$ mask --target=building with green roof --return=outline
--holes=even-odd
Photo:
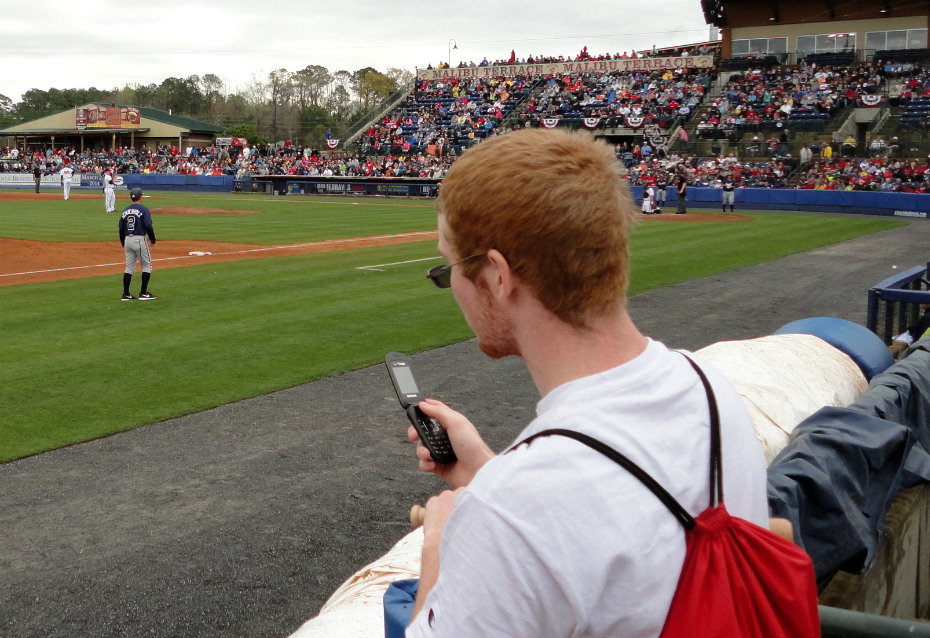
[[[1,130],[0,135],[12,137],[15,145],[25,149],[32,147],[46,148],[69,147],[82,151],[98,149],[114,150],[124,147],[153,150],[160,145],[174,145],[180,148],[205,146],[211,144],[222,127],[148,107],[134,107],[100,103],[91,103]]]

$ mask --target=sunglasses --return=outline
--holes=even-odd
[[[478,253],[460,260],[452,264],[437,265],[429,269],[426,276],[430,280],[440,289],[446,289],[451,287],[451,281],[452,267],[474,258],[485,256],[488,253]]]

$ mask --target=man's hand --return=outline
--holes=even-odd
[[[424,539],[422,548],[420,580],[412,618],[416,617],[423,607],[428,594],[435,585],[438,578],[439,566],[439,547],[442,533],[447,520],[454,509],[455,501],[463,488],[452,490],[446,490],[428,500],[426,504],[426,512],[423,524]]]
[[[463,488],[458,488],[453,490],[445,490],[437,495],[430,498],[427,502],[425,508],[426,512],[423,524],[424,530],[424,534],[433,537],[438,538],[441,534],[446,522],[452,511],[457,497]]]
[[[446,430],[458,459],[456,463],[448,465],[438,464],[432,460],[429,450],[420,442],[417,447],[420,470],[437,474],[453,488],[458,488],[466,486],[482,466],[495,455],[483,440],[475,427],[466,417],[442,403],[432,399],[426,399],[419,404],[420,409],[428,416],[437,419]],[[419,438],[414,426],[409,426],[408,437],[412,442],[418,442]]]

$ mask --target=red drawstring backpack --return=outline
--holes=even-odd
[[[542,436],[557,435],[575,439],[617,462],[650,489],[679,521],[686,530],[686,555],[676,590],[661,634],[661,638],[734,638],[747,637],[770,638],[804,638],[820,636],[816,580],[811,559],[800,547],[760,526],[730,515],[723,504],[723,487],[719,414],[712,388],[703,372],[690,358],[686,357],[701,379],[707,394],[711,420],[710,505],[695,519],[663,488],[649,475],[617,451],[596,439],[572,430],[548,429],[526,438],[521,444]]]

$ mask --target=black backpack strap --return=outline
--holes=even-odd
[[[719,413],[715,396],[712,387],[703,371],[692,358],[683,352],[679,351],[686,358],[701,380],[704,386],[709,408],[710,424],[710,439],[711,443],[709,469],[710,474],[709,478],[710,506],[714,507],[719,503],[723,502],[722,446]]]
[[[687,531],[695,527],[695,519],[679,504],[677,500],[645,471],[621,453],[608,445],[586,434],[573,430],[557,428],[552,428],[535,433],[513,445],[508,452],[524,444],[528,444],[538,438],[546,436],[561,436],[573,439],[582,443],[606,456],[624,468],[654,494],[679,521]],[[715,507],[722,499],[723,494],[722,475],[720,423],[716,400],[711,386],[704,372],[688,355],[682,353],[696,372],[704,385],[709,407],[711,428],[710,481],[710,506]]]

